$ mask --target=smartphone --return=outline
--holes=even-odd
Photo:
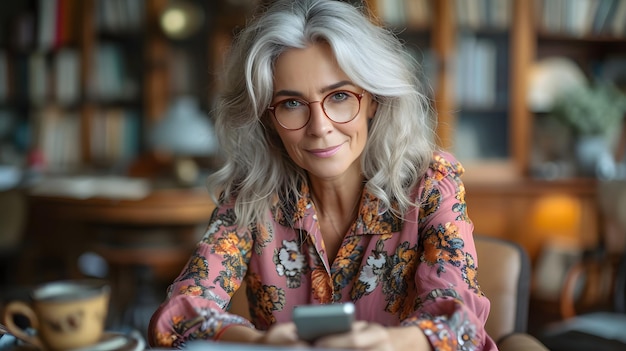
[[[354,320],[355,308],[354,303],[349,302],[345,303],[340,303],[321,305],[300,305],[295,307],[293,311],[293,320],[296,326],[299,338],[306,341],[311,342],[320,337],[332,334],[346,332],[350,330]]]

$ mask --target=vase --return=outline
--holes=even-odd
[[[576,141],[575,148],[575,154],[578,172],[579,175],[585,177],[593,177],[603,179],[610,179],[615,172],[615,163],[612,157],[607,140],[603,135],[580,136]]]

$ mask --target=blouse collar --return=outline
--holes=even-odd
[[[402,227],[402,223],[400,219],[387,210],[382,201],[371,193],[365,186],[362,192],[356,219],[350,230],[350,234],[357,235],[378,234],[376,235],[389,234],[400,231]],[[272,209],[272,214],[276,222],[280,225],[298,230],[305,230],[310,232],[312,228],[318,228],[317,216],[308,184],[302,182],[299,194],[290,193],[285,196],[279,196],[277,203]]]

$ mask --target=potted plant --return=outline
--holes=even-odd
[[[573,130],[576,140],[575,150],[580,174],[587,176],[603,176],[611,170],[604,168],[614,166],[613,159],[608,144],[609,132],[618,130],[626,114],[626,95],[611,83],[597,82],[590,85],[569,90],[560,95],[556,100],[551,114]]]

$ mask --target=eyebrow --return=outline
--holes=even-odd
[[[320,92],[323,93],[337,89],[346,85],[350,85],[355,86],[353,85],[355,84],[350,81],[345,80],[338,82],[328,86],[321,89]],[[303,97],[303,94],[300,92],[292,90],[280,90],[274,94],[274,98],[281,96],[296,96]]]

